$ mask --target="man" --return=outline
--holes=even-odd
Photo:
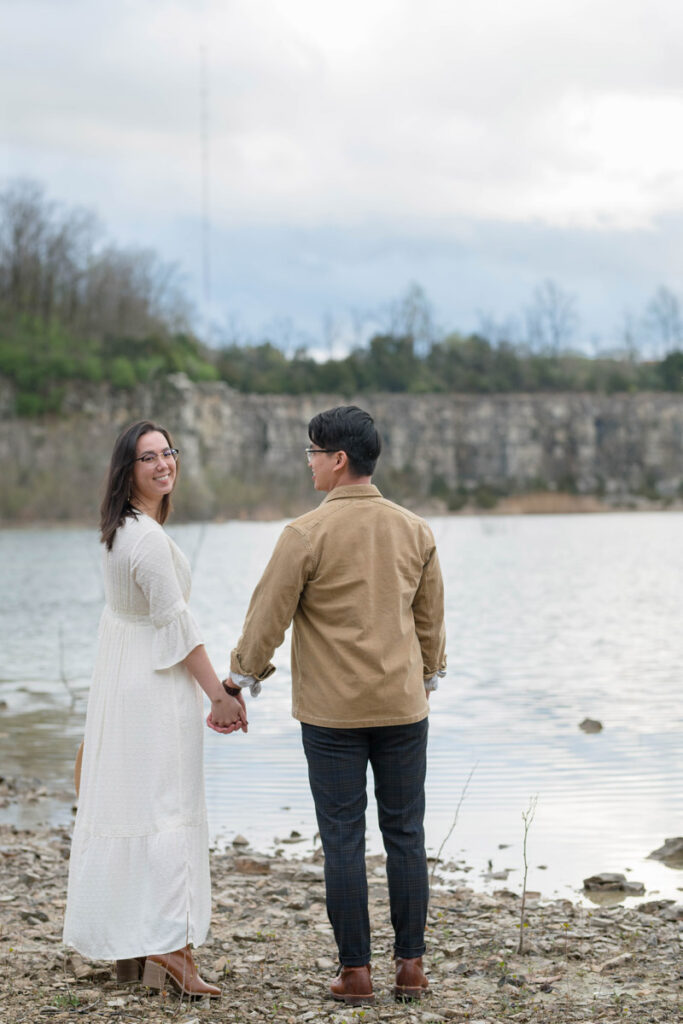
[[[427,734],[428,695],[446,669],[442,579],[433,536],[427,524],[415,514],[384,499],[371,480],[382,444],[370,414],[350,405],[319,413],[309,424],[310,447],[305,450],[316,490],[328,492],[321,505],[287,525],[252,596],[241,636],[231,658],[231,682],[237,687],[252,685],[252,693],[275,670],[270,660],[293,620],[292,649],[293,716],[300,721],[311,786],[324,853],[327,909],[339,950],[340,972],[329,988],[334,998],[356,1006],[374,1001],[370,971],[371,953],[365,863],[366,764],[372,764],[379,821],[386,852],[391,918],[395,933],[395,999],[419,998],[429,986],[422,967],[428,886],[423,824]]]

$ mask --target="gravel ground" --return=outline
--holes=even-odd
[[[319,855],[299,860],[260,856],[240,846],[212,854],[213,914],[210,937],[196,955],[203,977],[222,986],[222,999],[209,1002],[181,1000],[172,992],[148,991],[140,985],[117,986],[112,964],[85,960],[62,945],[61,932],[69,851],[69,830],[52,826],[23,831],[0,825],[0,1021],[12,1024],[40,1021],[81,1021],[85,1024],[177,1021],[186,1024],[258,1021],[293,1022],[461,1022],[488,1024],[507,1020],[548,1024],[618,1020],[673,1023],[683,1020],[683,906],[656,900],[635,909],[576,906],[567,900],[527,902],[523,954],[517,954],[520,931],[520,896],[504,889],[490,896],[436,881],[430,907],[425,960],[431,991],[420,1003],[396,1004],[392,997],[392,939],[383,858],[368,857],[376,1005],[353,1009],[328,998],[327,987],[336,970],[336,950],[325,912],[323,870]],[[25,792],[9,799],[36,799]]]

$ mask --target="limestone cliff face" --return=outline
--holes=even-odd
[[[11,391],[0,381],[0,465],[3,481],[1,513],[3,520],[43,518],[90,518],[98,505],[98,488],[117,432],[134,418],[151,417],[169,427],[182,453],[182,483],[178,495],[179,511],[191,517],[244,514],[268,502],[286,516],[303,501],[310,503],[310,483],[303,455],[308,420],[318,411],[348,401],[337,395],[278,396],[242,395],[222,383],[193,383],[180,373],[132,394],[100,386],[74,388],[67,396],[62,416],[21,421],[14,416]],[[544,488],[619,496],[646,492],[666,497],[680,494],[683,481],[683,396],[663,393],[606,396],[583,394],[527,395],[364,395],[354,400],[373,414],[385,441],[377,481],[389,495],[405,501],[424,499],[431,494],[445,496],[484,485],[507,492]]]

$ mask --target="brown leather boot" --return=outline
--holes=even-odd
[[[116,977],[117,983],[122,984],[134,983],[140,980],[145,966],[145,957],[140,957],[116,960]]]
[[[362,966],[341,966],[338,976],[330,985],[330,992],[334,999],[353,1006],[374,1003],[375,998],[373,993],[370,972],[370,964]]]
[[[396,974],[395,979],[394,996],[397,1001],[419,1000],[428,988],[428,981],[422,967],[422,957],[412,958],[403,958],[396,956],[395,961]]]
[[[148,987],[162,989],[167,979],[180,994],[198,998],[205,997],[216,998],[221,996],[221,989],[216,986],[205,983],[199,975],[188,944],[183,949],[166,954],[147,956],[142,979],[142,983]]]

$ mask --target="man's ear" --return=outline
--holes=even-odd
[[[342,471],[348,467],[348,457],[346,452],[342,451],[337,451],[336,456],[335,469],[338,469]]]

